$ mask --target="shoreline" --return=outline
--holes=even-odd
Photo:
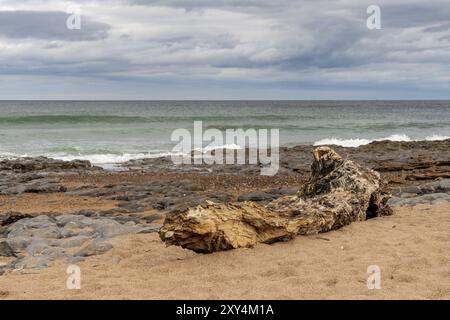
[[[155,159],[163,159],[170,158],[173,152],[169,150],[156,152],[146,151],[132,153],[128,152],[119,153],[85,154],[77,154],[58,155],[49,153],[37,155],[19,155],[7,152],[5,155],[0,155],[0,160],[16,160],[34,158],[45,158],[57,161],[89,161],[93,166],[97,166],[107,170],[118,170],[130,163]],[[334,148],[342,148],[355,149],[376,143],[414,143],[450,141],[450,136],[434,134],[423,139],[411,139],[407,134],[394,134],[388,137],[368,139],[366,138],[338,138],[334,137],[326,138],[310,143],[289,143],[280,146],[280,150],[287,150],[299,147],[309,147],[330,146]],[[108,162],[101,162],[95,161],[92,159],[99,157],[115,157],[124,159]],[[224,145],[216,148],[224,150],[231,149],[236,150],[236,145]],[[202,152],[204,154],[208,152],[206,147]],[[200,150],[194,150],[191,152],[196,152]]]

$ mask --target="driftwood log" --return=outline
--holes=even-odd
[[[265,205],[252,202],[248,202],[228,204],[210,204],[205,207],[191,208],[184,212],[168,215],[160,232],[160,237],[168,245],[177,245],[198,252],[206,253],[243,247],[248,247],[258,243],[270,243],[292,239],[297,235],[304,235],[315,234],[339,228],[355,221],[362,220],[382,215],[388,215],[393,212],[386,203],[390,196],[385,192],[379,173],[362,167],[352,161],[342,159],[335,151],[328,147],[319,147],[314,150],[314,160],[312,166],[312,175],[309,182],[295,195],[281,197]]]

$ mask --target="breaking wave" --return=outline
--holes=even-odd
[[[81,160],[88,160],[94,165],[100,166],[106,168],[110,168],[115,165],[127,162],[133,160],[138,160],[142,159],[167,157],[184,155],[183,153],[177,152],[153,152],[127,153],[113,152],[109,150],[104,150],[100,149],[87,151],[77,147],[67,147],[63,148],[53,148],[52,151],[41,155],[49,158],[66,161]],[[228,149],[237,150],[242,148],[235,144],[230,144],[228,145],[210,147],[206,147],[202,149],[193,149],[193,151],[199,151],[205,153],[221,149]],[[19,154],[7,152],[0,152],[0,159],[10,159],[41,156],[36,154]]]
[[[327,145],[335,145],[345,147],[357,147],[368,144],[375,141],[386,141],[384,140],[393,141],[440,141],[450,139],[450,136],[434,135],[428,136],[423,139],[413,139],[408,136],[404,134],[395,134],[397,135],[392,135],[384,138],[374,139],[357,138],[353,139],[348,139],[334,138],[336,137],[322,139],[314,143],[314,146]]]

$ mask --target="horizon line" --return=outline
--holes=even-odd
[[[20,101],[24,102],[29,101],[56,102],[220,102],[227,101],[231,102],[244,101],[252,102],[279,101],[287,102],[306,101],[351,101],[450,101],[450,98],[446,99],[441,99],[432,98],[428,99],[0,99],[0,102]]]

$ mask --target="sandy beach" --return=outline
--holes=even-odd
[[[240,249],[206,255],[198,254],[176,247],[166,248],[156,234],[123,236],[113,240],[114,248],[103,255],[90,258],[79,264],[82,272],[82,290],[67,290],[66,285],[66,264],[57,263],[42,271],[21,270],[9,272],[0,278],[1,299],[240,299],[450,299],[450,233],[450,204],[398,208],[393,216],[378,218],[353,224],[341,229],[317,236],[299,237],[290,242],[256,246],[250,249]],[[382,279],[381,289],[367,290],[367,267],[374,264],[380,266]]]

